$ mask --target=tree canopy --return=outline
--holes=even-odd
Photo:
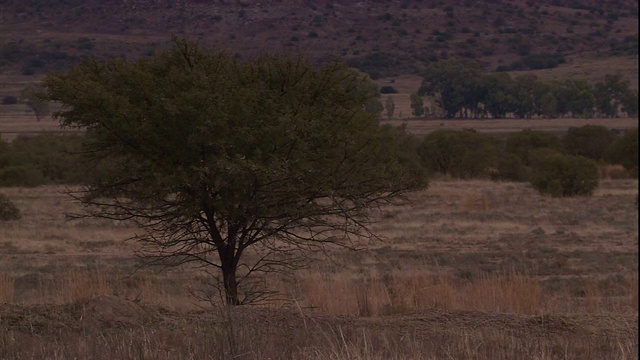
[[[244,61],[218,49],[206,49],[187,40],[176,42],[176,46],[151,58],[130,62],[120,59],[103,61],[88,58],[67,73],[49,75],[44,81],[46,99],[64,105],[54,115],[63,126],[85,128],[87,136],[83,148],[83,156],[96,176],[76,197],[88,206],[90,216],[136,221],[146,231],[135,238],[143,244],[143,254],[150,264],[170,266],[194,262],[216,271],[227,303],[235,305],[252,301],[255,293],[248,290],[251,273],[282,267],[291,268],[303,263],[307,256],[329,244],[351,246],[354,236],[370,236],[371,209],[401,199],[404,193],[427,185],[417,159],[402,148],[403,130],[379,126],[379,114],[366,109],[376,94],[369,78],[339,62],[328,62],[318,67],[303,56],[266,54]]]

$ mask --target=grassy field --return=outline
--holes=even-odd
[[[269,359],[519,359],[635,359],[638,355],[638,180],[603,180],[594,196],[563,199],[541,197],[526,184],[483,181],[434,181],[428,190],[411,194],[410,204],[382,209],[374,229],[384,240],[370,242],[362,251],[331,250],[332,261],[314,262],[309,268],[289,275],[271,274],[259,280],[281,294],[267,303],[229,310],[199,296],[206,288],[207,277],[199,270],[187,267],[159,272],[138,267],[139,260],[133,255],[138,244],[122,241],[138,231],[127,224],[94,220],[65,221],[65,214],[82,210],[64,194],[62,187],[7,188],[0,191],[17,204],[24,216],[19,221],[0,223],[0,305],[0,355],[2,359],[57,359],[80,358],[105,359]]]

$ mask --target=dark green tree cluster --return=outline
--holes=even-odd
[[[425,167],[434,173],[448,174],[456,178],[467,179],[473,178],[488,177],[495,165],[498,155],[499,142],[497,138],[471,130],[456,131],[452,130],[438,130],[426,136],[417,149],[419,155]]]
[[[638,115],[638,91],[630,89],[630,84],[619,75],[607,75],[602,82],[592,85],[585,80],[570,79],[542,82],[534,75],[524,75],[512,79],[508,73],[495,73],[487,74],[481,73],[480,66],[476,61],[468,59],[452,59],[445,62],[434,63],[427,68],[418,94],[432,96],[448,118],[505,118],[510,117],[521,118],[542,117],[546,118],[569,117],[615,117],[623,115],[634,117]]]
[[[637,177],[638,159],[638,136],[637,129],[627,131],[622,135],[601,126],[589,125],[571,129],[561,137],[543,131],[525,130],[512,134],[503,140],[496,137],[471,130],[439,130],[426,135],[416,149],[423,164],[432,174],[440,174],[462,179],[479,178],[488,178],[499,180],[529,182],[542,193],[559,196],[590,195],[597,186],[599,175],[599,164],[622,164],[631,176]]]
[[[63,136],[46,134],[34,136],[19,136],[10,143],[0,139],[0,186],[35,186],[47,184],[76,184],[86,180],[89,176],[84,174],[77,155],[84,137],[76,135]]]

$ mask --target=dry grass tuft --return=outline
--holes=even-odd
[[[0,273],[0,304],[5,303],[12,304],[14,300],[14,279],[8,274],[4,273]]]
[[[83,301],[101,295],[111,295],[113,292],[112,287],[105,274],[99,271],[92,271],[74,269],[65,271],[56,281],[57,289],[56,294],[50,294],[58,297],[62,303],[73,303]]]
[[[507,273],[490,276],[491,275],[484,275],[478,280],[470,283],[462,292],[459,296],[464,308],[468,310],[490,311],[495,312],[522,314],[532,315],[544,312],[542,297],[542,290],[538,280],[529,276],[512,271]]]

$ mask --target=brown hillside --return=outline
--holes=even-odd
[[[522,0],[464,1],[460,0],[438,1],[361,1],[341,0],[331,1],[273,0],[261,1],[239,0],[122,0],[118,1],[74,0],[0,0],[0,43],[2,47],[0,62],[3,73],[11,72],[39,74],[47,70],[66,68],[80,57],[91,54],[100,57],[120,56],[133,57],[149,55],[170,42],[172,36],[187,36],[212,44],[219,44],[243,55],[260,50],[290,50],[307,52],[320,59],[335,56],[346,59],[374,76],[384,76],[417,73],[430,62],[451,57],[471,57],[479,60],[485,70],[494,70],[497,66],[521,67],[520,61],[531,55],[560,53],[566,57],[578,54],[582,57],[637,56],[638,0],[601,1],[526,1]]]
[[[188,37],[209,45],[218,45],[245,57],[260,51],[285,51],[304,52],[319,60],[338,57],[368,73],[382,86],[393,86],[399,93],[391,95],[396,103],[396,118],[403,119],[413,116],[408,97],[420,87],[422,70],[432,62],[455,57],[472,57],[480,63],[484,71],[508,70],[513,77],[534,72],[542,81],[570,78],[601,82],[606,74],[620,73],[630,84],[632,89],[638,89],[638,0],[590,1],[549,0],[539,1],[511,0],[474,1],[450,0],[361,1],[345,0],[304,1],[300,0],[124,0],[112,1],[82,0],[0,0],[0,99],[11,96],[19,99],[21,90],[40,79],[46,72],[67,70],[86,55],[100,58],[121,57],[129,59],[151,56],[171,44],[173,37]],[[0,104],[0,122],[20,123],[18,128],[2,126],[1,132],[26,132],[36,125],[39,130],[48,129],[50,124],[32,124],[33,114],[21,100],[19,106]],[[553,68],[530,69],[531,57],[549,55],[563,61]]]

